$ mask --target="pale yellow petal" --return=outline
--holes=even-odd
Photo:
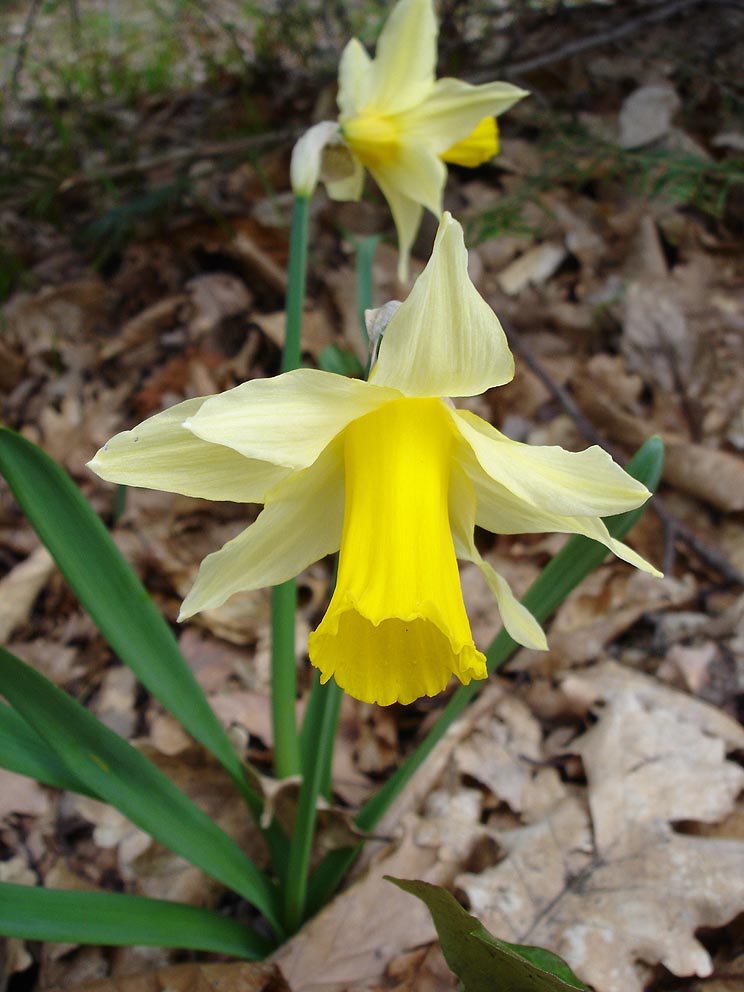
[[[339,128],[337,122],[323,121],[310,128],[296,143],[293,149],[290,166],[290,178],[292,190],[296,196],[309,197],[314,193],[320,174],[324,150],[328,143],[339,139]]]
[[[264,494],[288,474],[289,470],[272,463],[246,458],[229,448],[202,440],[183,427],[184,420],[195,415],[209,397],[200,397],[182,402],[148,419],[133,429],[118,434],[99,450],[87,467],[109,482],[156,489],[209,499],[242,502],[262,502]]]
[[[466,396],[479,394],[490,387],[510,381],[514,373],[514,363],[502,328],[495,314],[474,288],[467,271],[467,254],[460,225],[446,213],[440,225],[431,259],[406,300],[394,315],[384,334],[378,359],[370,378],[376,384],[395,388],[409,396]]]
[[[433,86],[437,55],[437,25],[432,0],[398,0],[386,22],[378,41],[375,56],[369,71],[369,86],[366,105],[358,109],[385,114],[392,114],[417,104],[427,96]]]
[[[394,186],[389,186],[383,176],[373,171],[372,173],[390,207],[397,233],[399,257],[397,276],[402,283],[408,282],[411,249],[420,225],[423,209],[419,203],[403,195]]]
[[[639,507],[649,498],[650,494],[644,485],[629,475],[601,448],[594,446],[581,452],[570,452],[556,446],[529,445],[511,440],[476,415],[464,410],[453,413],[461,433],[472,449],[486,473],[520,499],[533,506],[557,514],[575,516],[608,516]]]
[[[496,600],[504,627],[512,638],[523,646],[537,650],[547,650],[547,643],[544,631],[536,619],[514,595],[508,583],[479,553],[474,543],[474,533],[476,506],[474,487],[463,469],[455,463],[450,478],[449,511],[456,552],[459,558],[473,562],[479,569]]]
[[[218,551],[207,556],[202,563],[195,583],[183,604],[179,618],[184,619],[200,611],[217,607],[235,593],[278,584],[297,575],[313,562],[336,551],[340,544],[343,516],[343,444],[339,440],[332,443],[309,468],[292,474],[267,495],[265,507],[252,525]]]
[[[485,658],[475,649],[463,602],[448,515],[448,489],[452,449],[456,439],[442,401],[432,399],[400,399],[351,424],[345,433],[345,513],[336,587],[326,615],[309,640],[310,661],[320,669],[323,683],[333,676],[341,687],[360,700],[387,705],[396,701],[404,703],[443,691],[453,674],[463,683],[486,676]]]
[[[395,150],[375,164],[367,163],[371,173],[382,189],[393,189],[399,194],[420,204],[439,217],[442,209],[442,198],[447,175],[446,166],[438,156],[423,146],[415,146],[406,140],[395,146]]]
[[[657,569],[624,543],[611,537],[604,522],[598,517],[564,515],[538,508],[515,494],[495,480],[481,465],[469,445],[463,444],[459,449],[457,460],[467,473],[474,487],[476,502],[476,524],[496,534],[551,533],[581,534],[603,544],[621,559],[655,576],[662,575]]]
[[[468,137],[485,117],[496,117],[526,95],[526,91],[507,83],[497,82],[474,86],[456,79],[444,78],[437,81],[425,101],[396,116],[397,124],[408,140],[415,144],[426,146],[437,154],[443,153],[457,143]]]
[[[368,100],[370,58],[362,45],[357,39],[353,38],[347,44],[343,50],[339,65],[338,90],[337,100],[339,108],[341,121],[354,116],[358,113],[359,108],[364,106]]]
[[[368,383],[317,370],[299,369],[272,378],[252,380],[206,401],[198,412],[187,421],[187,426],[197,437],[229,447],[243,455],[296,469],[308,467],[348,423],[399,396],[396,391],[373,386]]]

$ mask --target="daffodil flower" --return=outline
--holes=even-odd
[[[535,649],[547,648],[543,630],[473,544],[475,524],[500,534],[551,531],[588,535],[636,567],[659,574],[633,550],[610,536],[600,517],[640,506],[650,494],[597,446],[579,453],[513,442],[475,414],[455,408],[447,396],[468,397],[512,380],[514,364],[501,324],[467,277],[467,255],[460,226],[445,213],[428,266],[387,325],[369,383],[307,368],[271,378],[252,380],[219,395],[188,400],[113,438],[89,464],[103,479],[212,499],[265,504],[255,523],[204,560],[180,618],[217,607],[235,592],[279,584],[340,547],[337,583],[326,614],[309,640],[309,655],[325,683],[332,676],[351,696],[385,705],[441,692],[453,674],[464,684],[487,676],[485,657],[474,645],[460,587],[457,557],[476,563],[494,595],[505,627],[517,642]]]
[[[338,96],[339,116],[337,122],[324,121],[311,128],[295,145],[291,166],[292,188],[297,195],[310,196],[321,176],[332,199],[357,200],[362,192],[364,168],[370,172],[389,203],[398,235],[400,256],[399,277],[406,280],[410,253],[425,207],[440,217],[448,162],[474,167],[490,159],[498,151],[498,133],[495,118],[527,94],[509,83],[497,82],[474,86],[453,78],[435,79],[437,51],[437,25],[432,0],[398,0],[378,40],[375,58],[371,60],[358,40],[349,40],[340,61]]]

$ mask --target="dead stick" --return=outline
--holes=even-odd
[[[135,162],[123,163],[96,170],[95,174],[76,173],[64,180],[60,185],[60,192],[66,192],[74,188],[95,182],[101,177],[115,179],[141,172],[146,172],[166,166],[208,158],[223,158],[258,151],[296,136],[296,129],[284,129],[224,142],[178,149]]]
[[[41,0],[33,0],[25,21],[8,87],[11,99],[15,99],[18,94],[19,83],[36,17],[41,4]]]
[[[678,537],[696,554],[698,558],[728,581],[744,585],[744,577],[734,565],[720,552],[705,542],[670,510],[658,495],[654,495],[649,504],[663,523],[665,539],[664,564],[665,572],[671,572],[674,561],[674,540]],[[509,327],[505,327],[509,342],[513,349],[571,417],[580,432],[587,440],[599,445],[610,452],[615,460],[621,463],[625,460],[619,449],[606,440],[583,413],[568,392],[554,380],[532,352],[520,333]]]
[[[697,6],[709,4],[740,7],[736,0],[672,0],[672,2],[653,7],[635,17],[625,19],[617,25],[565,44],[545,53],[499,66],[500,74],[507,77],[521,75],[554,64],[592,49],[623,40],[637,33],[652,24],[673,18],[687,9]],[[493,68],[488,68],[471,75],[467,78],[473,83],[489,81],[493,78]]]

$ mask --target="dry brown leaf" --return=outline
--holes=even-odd
[[[689,386],[702,346],[702,341],[688,319],[679,293],[674,293],[667,280],[646,281],[629,284],[626,296],[622,344],[631,368],[642,373],[647,381],[654,382],[671,394],[678,388]]]
[[[744,509],[744,461],[740,456],[670,436],[662,431],[665,447],[664,479],[682,491],[705,501],[726,512],[734,512]],[[574,381],[573,386],[578,404],[591,421],[613,441],[634,448],[639,447],[651,434],[659,432],[655,425],[646,418],[629,413],[618,407],[616,394],[613,385],[613,374],[599,362],[593,361],[587,364],[588,375]]]
[[[543,815],[546,810],[555,805],[567,794],[556,769],[541,766],[543,755],[541,727],[528,708],[515,696],[506,696],[497,702],[492,714],[485,715],[478,723],[471,734],[459,745],[454,754],[456,767],[460,772],[487,786],[495,796],[507,803],[512,810],[521,814],[529,822]]]
[[[31,555],[12,569],[0,582],[0,644],[6,644],[14,629],[27,620],[34,602],[55,569],[55,564],[46,548],[41,545]]]
[[[600,701],[608,702],[631,691],[645,707],[673,708],[678,718],[683,719],[711,736],[721,738],[730,750],[744,749],[744,729],[737,722],[717,708],[683,693],[677,692],[650,676],[611,661],[605,661],[579,673],[571,673],[562,678],[561,684],[563,693],[575,704],[588,708]]]
[[[244,282],[232,274],[224,272],[209,272],[195,277],[186,284],[186,288],[189,292],[193,311],[188,320],[189,329],[194,339],[206,334],[216,328],[225,319],[236,316],[247,311],[252,303],[252,297]]]
[[[597,851],[608,856],[630,828],[654,824],[659,821],[673,822],[687,820],[715,823],[727,816],[744,784],[744,770],[726,759],[723,739],[706,733],[688,719],[686,709],[678,706],[682,695],[670,692],[663,705],[660,698],[645,704],[630,687],[626,692],[614,695],[595,726],[570,746],[569,750],[581,755],[589,783],[589,802]]]
[[[743,770],[725,760],[725,746],[712,727],[739,734],[740,728],[713,708],[664,687],[646,677],[627,679],[622,691],[620,666],[612,667],[603,682],[612,682],[612,701],[594,728],[569,748],[580,753],[588,773],[591,820],[576,799],[566,799],[535,824],[512,831],[497,831],[497,839],[507,853],[503,861],[479,874],[462,874],[455,882],[467,894],[471,908],[489,930],[505,939],[547,946],[565,958],[578,976],[601,992],[641,992],[653,964],[660,962],[677,976],[709,975],[712,967],[709,956],[694,934],[700,927],[721,927],[744,908],[744,843],[739,840],[715,839],[676,834],[668,821],[689,819],[714,821],[727,815],[744,780]]]
[[[643,572],[620,569],[613,564],[607,568],[598,569],[574,591],[559,609],[548,633],[549,653],[523,651],[510,666],[513,670],[522,669],[553,671],[557,668],[575,667],[596,659],[605,647],[644,615],[690,602],[695,594],[695,585],[690,575],[684,580],[669,578],[657,579]]]
[[[436,846],[425,846],[417,842],[418,817],[408,817],[404,825],[404,837],[393,849],[382,853],[372,864],[363,878],[340,895],[307,924],[301,931],[274,954],[271,960],[279,965],[293,992],[338,992],[378,980],[389,962],[404,952],[433,940],[435,933],[431,918],[423,905],[418,905],[384,879],[384,875],[422,879],[438,884],[447,884],[453,868],[440,862]]]
[[[719,653],[719,648],[715,641],[707,640],[699,644],[689,646],[678,644],[673,645],[657,671],[659,678],[680,683],[695,695],[699,695],[710,677],[710,670]]]
[[[106,344],[101,353],[101,360],[109,360],[122,353],[138,347],[146,342],[155,340],[161,331],[171,326],[188,298],[185,294],[176,294],[157,301],[128,320],[120,328],[116,337]]]
[[[30,816],[40,816],[46,814],[49,808],[49,800],[42,786],[36,781],[0,767],[0,820],[12,814],[18,814]]]
[[[510,264],[497,275],[498,282],[503,292],[511,296],[517,295],[531,283],[537,285],[544,283],[552,276],[567,256],[567,251],[564,245],[550,242],[546,242],[530,249]]]
[[[680,105],[680,99],[671,83],[661,82],[642,86],[632,92],[625,100],[621,109],[619,118],[621,147],[632,148],[648,144],[666,135],[670,129],[672,117]]]
[[[229,964],[182,964],[130,976],[89,982],[69,988],[55,987],[46,988],[46,992],[291,992],[278,968],[268,963],[255,963],[241,962]]]
[[[319,310],[308,310],[303,313],[301,342],[302,350],[308,352],[315,357],[326,347],[335,341],[332,328],[326,314]],[[255,315],[256,322],[268,337],[279,347],[283,346],[285,335],[286,315],[284,311],[278,311],[274,313]]]

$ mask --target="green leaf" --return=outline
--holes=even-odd
[[[239,758],[178,647],[173,634],[99,518],[62,468],[33,443],[5,428],[0,428],[0,470],[25,514],[81,602],[119,658],[132,669],[148,690],[179,720],[192,736],[210,750],[234,779],[256,813],[261,810],[257,797],[248,791]]]
[[[0,704],[0,766],[38,781],[45,785],[89,795],[93,798],[99,798],[83,785],[77,777],[70,774],[56,754],[36,732],[16,711],[6,704]]]
[[[0,882],[0,935],[32,940],[122,946],[137,945],[183,948],[215,952],[255,960],[264,958],[273,949],[262,937],[240,924],[208,910],[172,902],[121,894],[45,889]]]
[[[445,958],[450,968],[462,982],[463,992],[565,992],[569,990],[586,990],[586,986],[576,977],[566,963],[556,955],[543,948],[508,943],[491,935],[476,918],[467,912],[446,889],[424,882],[386,877],[389,881],[423,901],[431,913]]]
[[[67,774],[78,780],[95,795],[114,806],[159,842],[241,895],[259,909],[277,931],[281,932],[275,888],[232,839],[183,793],[146,757],[108,728],[76,701],[28,665],[0,647],[0,692],[56,753]]]
[[[325,347],[317,356],[317,363],[319,368],[326,371],[349,377],[359,377],[364,375],[364,369],[356,355],[351,351],[341,348],[334,343]]]

